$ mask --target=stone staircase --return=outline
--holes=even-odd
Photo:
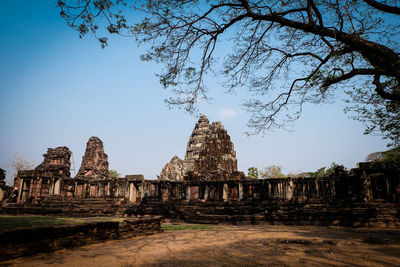
[[[33,204],[29,203],[19,204],[13,203],[7,204],[2,207],[1,213],[6,214],[24,214],[47,215],[74,216],[110,216],[123,215],[128,205],[126,201],[122,201],[118,198],[70,198],[52,197],[43,201],[39,204]]]

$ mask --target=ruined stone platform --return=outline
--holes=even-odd
[[[74,216],[119,216],[124,214],[128,205],[126,200],[122,198],[73,198],[54,196],[39,203],[11,203],[3,205],[2,209],[0,209],[0,213],[5,214],[22,214],[45,215]]]
[[[0,233],[1,246],[0,247],[0,261],[3,261],[38,253],[49,252],[66,248],[71,248],[85,245],[112,239],[118,239],[131,237],[139,235],[147,235],[162,232],[160,216],[148,218],[126,219],[122,222],[116,221],[111,221],[97,222],[75,225],[60,226],[6,231]]]
[[[383,228],[400,228],[400,203],[387,203],[378,201],[367,203],[309,203],[258,201],[236,201],[232,202],[210,201],[203,202],[199,201],[175,201],[161,202],[154,198],[151,198],[138,206],[132,206],[127,209],[126,213],[131,216],[154,215],[162,216],[166,219],[191,223],[218,224],[220,223],[239,224],[252,224],[265,223],[273,225],[308,225],[331,226],[360,227]]]

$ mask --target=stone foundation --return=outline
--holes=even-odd
[[[0,261],[3,261],[39,253],[54,251],[59,249],[76,247],[111,239],[117,239],[146,234],[152,234],[163,231],[160,225],[161,218],[141,218],[139,219],[127,219],[122,222],[112,222],[114,221],[90,223],[72,226],[64,226],[48,227],[20,230],[9,231],[0,233],[1,246],[0,247]]]
[[[218,201],[198,202],[193,201],[189,202],[176,201],[160,202],[155,199],[150,199],[145,201],[140,206],[132,206],[128,208],[126,212],[131,216],[140,216],[152,214],[161,216],[166,219],[179,222],[214,224],[224,223],[233,224],[254,224],[265,223],[273,225],[307,225],[330,226],[361,227],[400,228],[400,204],[396,203],[384,203],[380,202],[360,203],[321,203],[317,202],[299,203],[287,201],[260,201],[222,202]]]
[[[246,178],[243,173],[237,171],[237,162],[233,144],[221,123],[210,123],[206,117],[202,116],[196,125],[189,140],[184,161],[176,157],[164,168],[159,180],[145,180],[143,175],[128,175],[124,178],[110,179],[108,175],[108,157],[104,150],[102,141],[95,137],[89,139],[87,147],[79,173],[75,178],[71,178],[69,170],[71,153],[67,147],[50,148],[45,156],[43,163],[33,170],[20,171],[14,181],[14,186],[18,188],[17,203],[4,204],[0,212],[15,214],[53,214],[71,216],[121,215],[125,213],[136,215],[160,214],[167,218],[175,218],[191,221],[217,222],[224,221],[230,222],[264,220],[272,223],[281,222],[290,222],[296,224],[307,222],[321,221],[329,226],[334,220],[325,218],[336,218],[343,223],[348,217],[350,222],[357,222],[358,218],[372,218],[379,213],[379,205],[390,207],[391,203],[400,203],[400,185],[399,172],[382,162],[360,163],[358,168],[347,172],[338,168],[330,177],[276,178],[259,180]],[[393,204],[393,213],[386,216],[396,219],[398,207]],[[365,211],[363,204],[372,206],[377,212]],[[355,209],[348,212],[348,205],[354,205]],[[314,205],[310,209],[305,207],[310,204]]]

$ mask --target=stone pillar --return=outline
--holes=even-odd
[[[197,186],[190,186],[190,198],[196,200],[200,199],[199,198],[199,185],[195,185]]]
[[[188,183],[186,186],[186,199],[189,200],[190,200],[190,186]]]
[[[209,191],[208,193],[209,189],[209,188],[207,184],[205,184],[204,187],[204,197],[203,197],[205,201],[208,199]]]
[[[228,187],[228,184],[224,183],[223,188],[223,200],[224,202],[228,201],[228,191],[229,193],[228,189],[229,191]]]
[[[391,195],[390,184],[387,176],[385,176],[386,193],[387,200],[390,200],[391,199]],[[371,193],[371,199],[372,197],[372,191]]]
[[[97,189],[96,192],[96,197],[102,197],[103,195],[103,183],[97,183],[96,188]]]
[[[367,172],[363,171],[361,177],[361,197],[364,202],[367,202],[371,200],[372,198],[371,186],[370,177],[365,173]]]
[[[141,183],[138,188],[139,192],[139,196],[142,200],[144,197],[144,191],[143,184]]]
[[[136,203],[137,195],[136,187],[135,187],[134,183],[129,183],[129,201],[132,203]]]
[[[27,195],[29,197],[34,197],[34,194],[36,183],[34,178],[31,178],[30,181],[30,185]]]
[[[161,186],[161,201],[164,202],[168,201],[169,199],[169,187],[168,189],[167,184],[166,186],[165,184]]]
[[[156,191],[157,189],[155,184],[151,183],[150,186],[150,196],[157,196],[157,191]]]
[[[22,192],[24,180],[22,179],[19,180],[20,182],[18,186],[19,187],[18,190],[17,202],[19,203],[21,202]]]
[[[244,198],[243,189],[243,184],[242,183],[238,183],[239,196],[239,200],[242,200]]]
[[[77,183],[78,182],[74,181],[74,190],[73,197],[76,197],[77,189]]]
[[[279,182],[278,183],[278,197],[279,199],[283,198],[283,183],[285,182],[281,181]]]
[[[287,186],[285,198],[289,200],[293,198],[293,181],[291,178],[290,181],[286,183],[286,188]]]

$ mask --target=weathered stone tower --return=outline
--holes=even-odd
[[[230,137],[220,122],[214,122],[210,124],[208,119],[205,115],[201,115],[193,130],[188,142],[184,161],[175,156],[173,160],[164,167],[159,177],[160,180],[181,180],[182,174],[184,180],[210,181],[215,180],[237,180],[245,177],[244,173],[237,171],[237,162],[236,155],[233,144],[230,139]]]
[[[196,124],[194,129],[189,139],[187,150],[185,157],[185,164],[188,180],[231,180],[240,179],[242,175],[237,170],[237,161],[233,143],[231,142],[230,137],[220,122],[214,122],[210,124],[208,119],[205,115],[201,115],[200,119]]]
[[[208,118],[204,115],[201,115],[200,119],[199,119],[194,128],[188,142],[185,157],[185,169],[190,172],[193,172],[195,167],[195,162],[200,159],[200,154],[204,148],[205,144],[207,138],[210,133],[210,126]]]
[[[35,168],[35,171],[42,172],[48,172],[61,177],[70,177],[70,166],[71,168],[70,158],[72,153],[67,146],[61,146],[63,147],[52,148],[48,148],[47,153],[43,155],[44,159],[42,163]]]
[[[108,156],[104,151],[103,142],[97,137],[91,137],[87,143],[86,151],[82,159],[82,163],[77,175],[76,178],[87,180],[103,180],[109,178],[109,169]]]

